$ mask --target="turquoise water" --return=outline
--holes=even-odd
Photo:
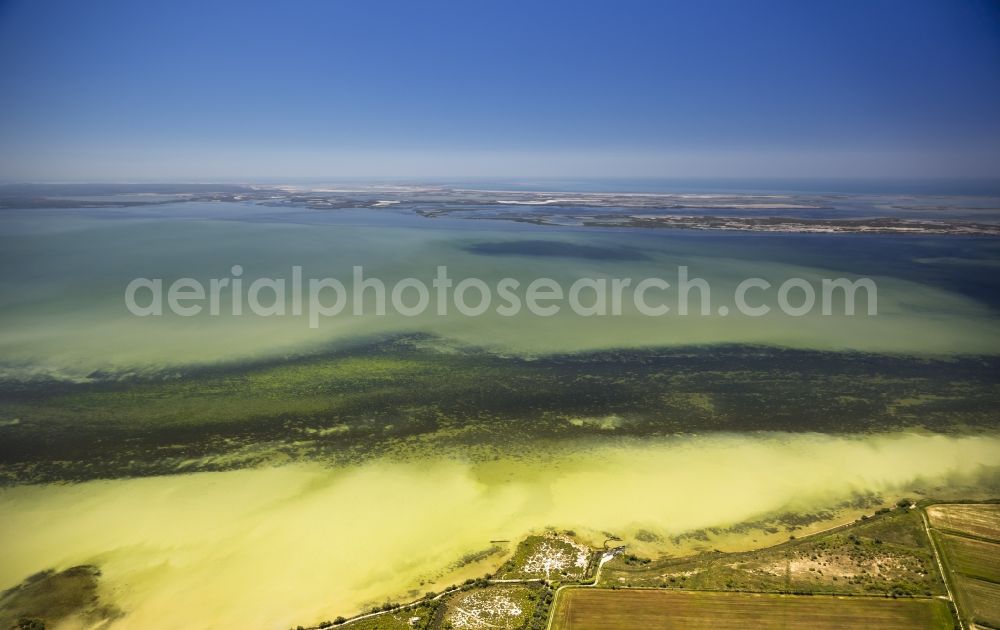
[[[428,332],[447,340],[521,355],[615,347],[727,343],[756,343],[829,350],[846,349],[913,354],[1000,353],[995,272],[1000,253],[996,240],[974,238],[679,232],[665,230],[562,228],[505,222],[419,217],[405,210],[381,209],[322,211],[241,203],[181,203],[144,208],[7,211],[0,217],[0,353],[8,374],[44,373],[78,377],[97,369],[131,369],[308,351],[352,338],[406,332]],[[219,315],[135,317],[124,307],[124,288],[134,277],[208,279],[229,277],[232,265],[242,265],[246,283],[260,277],[289,278],[292,266],[302,266],[305,277],[336,277],[350,286],[352,266],[363,265],[366,277],[378,277],[390,286],[404,277],[417,277],[429,285],[438,265],[447,265],[451,278],[477,277],[493,286],[504,276],[526,283],[537,277],[550,277],[567,286],[580,277],[632,278],[661,277],[673,282],[681,265],[711,284],[712,308],[706,316],[643,317],[626,298],[620,317],[581,317],[564,308],[555,317],[539,317],[526,312],[506,318],[490,310],[478,317],[448,315],[355,317],[346,313],[323,320],[312,330],[305,316],[270,317]],[[818,286],[822,278],[871,276],[878,284],[878,315],[842,315],[791,317],[776,311],[764,317],[718,316],[718,305],[731,305],[736,284],[753,275],[777,284],[799,276]]]

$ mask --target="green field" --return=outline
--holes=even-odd
[[[1000,628],[1000,584],[983,581],[959,575],[954,580],[956,588],[958,601],[966,619],[972,620],[978,627]]]
[[[927,514],[942,556],[942,560],[962,618],[970,625],[1000,627],[1000,504],[943,504],[927,507]]]
[[[883,630],[950,629],[954,624],[946,601],[935,599],[901,599],[733,593],[693,592],[657,590],[618,590],[577,588],[564,591],[557,598],[553,630],[609,630],[642,628],[646,630],[747,628],[751,623],[754,630],[835,628],[839,630],[878,628]]]
[[[1000,584],[1000,544],[946,534],[941,534],[940,538],[942,545],[951,565],[955,571],[970,577]]]

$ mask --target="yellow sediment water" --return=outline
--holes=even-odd
[[[340,469],[311,465],[42,486],[18,486],[0,490],[0,589],[11,587],[39,570],[93,562],[103,567],[103,595],[126,613],[114,628],[287,628],[357,611],[360,607],[433,589],[489,568],[485,565],[448,572],[460,556],[489,547],[491,539],[513,540],[546,526],[577,529],[586,532],[646,529],[667,536],[699,528],[732,524],[780,511],[819,510],[865,492],[893,493],[973,482],[1000,461],[1000,437],[980,436],[953,437],[898,433],[861,437],[774,434],[678,437],[636,446],[601,446],[556,452],[547,460],[512,458],[480,464],[427,457],[414,464],[384,460]]]

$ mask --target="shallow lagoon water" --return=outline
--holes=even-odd
[[[357,337],[423,331],[459,342],[520,354],[567,352],[607,348],[726,343],[760,343],[800,348],[921,354],[1000,353],[992,288],[994,244],[973,239],[889,239],[843,236],[833,239],[804,236],[710,235],[653,230],[573,229],[451,219],[427,219],[396,211],[310,211],[232,203],[189,203],[134,209],[9,212],[0,217],[0,264],[7,271],[0,280],[0,353],[7,371],[79,377],[98,369],[127,370],[307,352]],[[303,266],[305,278],[333,276],[350,285],[351,267],[363,264],[366,277],[379,277],[390,286],[409,275],[430,282],[438,265],[447,265],[452,278],[478,277],[492,286],[506,275],[523,283],[545,275],[567,286],[580,277],[665,278],[674,285],[679,265],[689,266],[690,275],[710,281],[713,311],[706,315],[650,317],[640,315],[628,298],[618,317],[579,317],[565,308],[555,317],[500,316],[491,309],[479,317],[400,316],[356,317],[345,313],[322,321],[318,329],[309,328],[307,317],[228,316],[225,301],[221,315],[134,317],[124,308],[124,287],[135,277],[163,278],[167,284],[180,277],[225,278],[235,264],[243,265],[246,284],[258,277],[289,278],[293,264]],[[774,310],[765,317],[739,316],[731,306],[735,285],[750,276],[765,278],[775,285],[798,276],[819,287],[820,279],[870,275],[878,284],[878,315],[789,317]],[[729,305],[734,315],[718,316],[717,305]],[[623,251],[633,252],[632,260],[614,256]],[[534,253],[516,244],[534,242]]]
[[[57,485],[11,487],[0,490],[0,539],[11,542],[0,547],[0,588],[9,588],[36,571],[93,562],[103,568],[103,596],[126,613],[112,628],[232,627],[279,628],[316,622],[391,599],[404,599],[491,570],[502,558],[458,569],[453,565],[463,555],[489,548],[491,539],[513,540],[544,527],[573,528],[600,543],[600,530],[626,534],[640,528],[667,536],[707,527],[726,526],[780,512],[812,513],[875,491],[886,498],[935,490],[938,485],[972,484],[997,469],[1000,438],[895,433],[862,437],[768,434],[679,437],[641,444],[596,445],[556,450],[547,460],[508,457],[484,465],[436,458],[431,453],[411,464],[380,460],[363,466],[336,468],[308,465]]]

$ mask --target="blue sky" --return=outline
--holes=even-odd
[[[688,2],[346,2],[34,2],[0,3],[0,179],[127,179],[382,176],[893,177],[1000,177],[1000,3],[976,0]]]

